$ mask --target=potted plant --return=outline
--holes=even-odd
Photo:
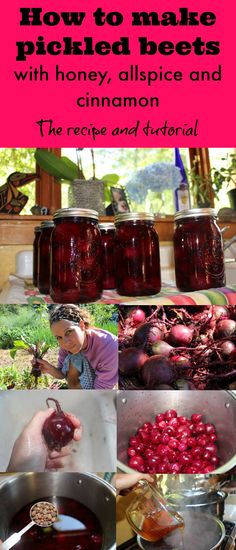
[[[37,148],[35,154],[35,158],[37,163],[44,171],[53,176],[60,182],[69,184],[69,191],[68,196],[70,206],[85,208],[90,208],[96,210],[101,215],[105,215],[105,204],[111,203],[110,191],[110,187],[118,184],[119,176],[115,174],[107,174],[100,179],[96,179],[95,166],[94,150],[91,148],[92,170],[92,178],[86,179],[84,175],[82,161],[81,148],[76,148],[77,164],[67,157],[58,157],[46,149]]]
[[[219,186],[222,186],[225,181],[227,185],[234,184],[234,188],[228,191],[227,193],[229,197],[229,199],[230,205],[232,209],[236,210],[236,154],[234,153],[229,155],[230,161],[230,163],[228,167],[223,167],[219,170],[215,170],[213,173],[213,184],[215,180],[216,182],[217,180]],[[221,160],[228,160],[228,158],[224,158]]]
[[[192,169],[187,172],[190,187],[193,197],[194,204],[200,207],[209,207],[211,204],[212,191],[214,198],[219,199],[219,192],[225,182],[228,186],[233,181],[235,188],[229,191],[228,192],[229,199],[231,208],[236,210],[236,154],[230,154],[229,157],[223,158],[221,160],[226,162],[230,156],[230,162],[228,166],[217,169],[213,167],[210,169],[209,173],[203,176],[198,174],[196,170],[197,159]]]

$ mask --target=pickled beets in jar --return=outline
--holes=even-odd
[[[113,289],[116,285],[115,281],[114,262],[114,248],[115,226],[113,223],[103,223],[98,225],[101,233],[103,250],[104,273],[103,282],[103,289],[107,290],[108,289]]]
[[[184,291],[193,291],[221,287],[225,285],[225,275],[223,245],[221,233],[216,221],[216,214],[214,209],[202,208],[195,208],[197,209],[182,210],[175,215],[174,250],[175,264],[176,284],[179,290]]]
[[[116,285],[119,294],[132,296],[149,295],[159,293],[161,286],[159,246],[159,239],[154,227],[154,215],[145,213],[130,213],[116,214],[115,219],[116,232],[115,239],[115,263]]]
[[[33,285],[37,287],[38,285],[38,245],[41,232],[41,228],[42,227],[38,226],[34,228],[34,233],[35,235],[33,245]]]
[[[74,208],[64,208],[55,212],[54,217],[55,228],[52,234],[51,247],[51,287],[50,294],[54,302],[61,303],[84,303],[96,301],[101,297],[103,281],[102,246],[101,235],[98,226],[98,213],[93,210]]]
[[[39,291],[43,294],[49,294],[50,290],[50,242],[51,236],[54,226],[53,221],[46,221],[41,223],[41,232],[39,237],[38,246],[38,287]]]

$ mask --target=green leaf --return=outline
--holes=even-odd
[[[28,350],[29,348],[29,344],[28,344],[23,340],[16,340],[13,342],[14,348],[19,349],[24,349]]]
[[[78,173],[77,167],[75,168],[75,164],[70,161],[68,162],[69,159],[61,158],[58,157],[52,153],[45,149],[40,148],[36,149],[35,156],[36,161],[41,168],[46,172],[54,177],[59,180],[68,181],[73,181],[77,177]]]
[[[116,174],[112,173],[111,174],[107,174],[102,177],[101,180],[102,181],[104,182],[104,192],[105,202],[108,204],[112,203],[111,202],[111,194],[110,187],[115,186],[121,187],[122,186],[118,184],[119,178],[120,177]]]
[[[111,173],[112,174],[107,174],[102,177],[101,180],[105,182],[107,185],[111,186],[116,185],[119,179],[119,176],[117,174]]]
[[[74,171],[74,179],[77,179],[78,177],[78,168],[76,163],[75,163],[70,159],[66,157],[62,156],[61,159],[68,167],[69,168]]]
[[[17,351],[16,349],[11,349],[10,351],[10,355],[12,359],[14,359],[16,355]]]

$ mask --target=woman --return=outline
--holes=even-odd
[[[87,311],[74,304],[57,305],[50,314],[50,324],[51,330],[58,342],[60,347],[58,359],[58,367],[56,368],[45,360],[37,359],[37,363],[40,367],[43,373],[49,374],[58,379],[67,379],[69,389],[112,389],[117,384],[118,378],[118,341],[117,337],[106,331],[99,328],[91,327],[89,314]]]

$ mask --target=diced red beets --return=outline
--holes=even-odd
[[[207,473],[214,471],[220,462],[218,455],[216,430],[214,425],[210,423],[204,423],[202,419],[202,414],[196,413],[192,414],[190,419],[184,416],[178,416],[174,409],[170,409],[162,413],[157,414],[153,423],[149,422],[145,422],[130,439],[127,451],[129,458],[128,464],[131,468],[139,471],[143,473],[148,472],[152,474],[159,473],[186,473],[190,474]]]
[[[201,421],[202,417],[202,415],[200,414],[192,414],[191,419],[191,420],[193,423],[197,423]]]

